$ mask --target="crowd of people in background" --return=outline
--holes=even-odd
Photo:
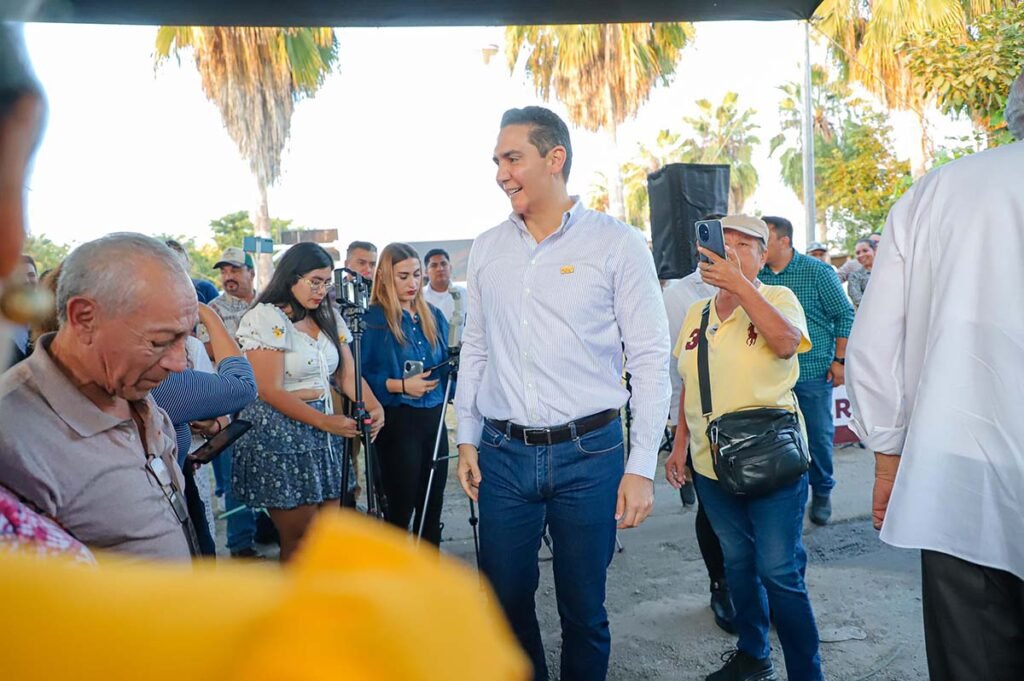
[[[228,511],[228,552],[255,559],[255,512],[267,512],[277,533],[282,563],[296,560],[318,512],[356,493],[352,443],[367,429],[380,463],[386,520],[439,546],[447,463],[444,415],[450,399],[457,415],[458,482],[480,509],[480,565],[538,681],[549,676],[535,605],[540,542],[549,534],[562,635],[562,679],[605,679],[612,642],[604,595],[618,530],[639,526],[651,512],[659,448],[667,420],[673,427],[664,477],[699,503],[697,534],[709,573],[715,622],[737,636],[736,647],[708,681],[770,681],[776,677],[768,631],[774,621],[790,681],[825,679],[807,583],[802,523],[829,524],[834,478],[832,392],[850,377],[855,430],[876,453],[875,524],[892,543],[922,549],[925,628],[931,677],[1014,679],[1024,674],[1020,635],[1024,622],[1021,486],[1019,339],[1023,324],[1012,284],[1024,245],[1020,186],[1024,186],[1024,145],[981,153],[928,175],[897,203],[884,230],[856,243],[854,261],[834,269],[824,243],[796,251],[791,221],[779,216],[719,215],[725,253],[703,249],[698,271],[659,290],[651,253],[638,232],[567,193],[573,151],[565,122],[547,108],[527,107],[504,113],[493,154],[497,185],[510,201],[511,216],[475,240],[465,288],[453,284],[448,252],[352,242],[343,264],[371,283],[357,378],[350,330],[333,292],[335,262],[322,246],[300,242],[283,253],[269,281],[257,292],[251,256],[229,247],[216,264],[224,292],[192,276],[181,245],[121,232],[79,245],[56,270],[39,275],[31,257],[21,257],[18,287],[53,291],[49,309],[11,335],[15,364],[0,377],[0,502],[2,539],[92,562],[94,550],[174,563],[218,553],[209,475],[191,455],[237,420],[252,425],[212,466]],[[771,447],[798,456],[800,468],[738,471],[726,454],[730,424],[756,411],[773,418]],[[977,271],[973,281],[940,281],[959,227],[986,211],[963,255]],[[1024,138],[1024,75],[1016,82],[1006,117],[1014,134]],[[345,412],[358,391],[370,415],[363,425]],[[635,418],[626,443],[619,413],[628,400]],[[462,358],[457,382],[451,369],[454,354]],[[431,470],[441,482],[427,492]]]

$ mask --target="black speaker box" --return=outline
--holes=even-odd
[[[727,165],[693,164],[676,163],[667,165],[648,176],[648,187],[653,254],[659,279],[679,279],[693,272],[698,264],[694,223],[710,213],[727,214],[731,168]]]

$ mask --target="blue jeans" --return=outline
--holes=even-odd
[[[757,659],[767,659],[770,655],[768,605],[773,614],[790,681],[822,681],[818,631],[804,580],[806,554],[802,544],[803,515],[808,493],[807,476],[786,487],[755,498],[737,497],[723,490],[716,481],[698,474],[694,477],[698,493],[720,541],[725,561],[725,570],[736,613],[735,624],[739,638],[737,648]]]
[[[833,385],[825,377],[798,382],[793,388],[806,424],[809,449],[812,461],[809,472],[809,480],[812,494],[819,496],[829,496],[835,484],[833,476],[833,443],[835,430],[833,416]]]
[[[605,603],[607,568],[614,554],[616,524],[614,517],[618,487],[624,472],[624,449],[619,419],[576,440],[548,446],[528,446],[485,424],[478,457],[482,478],[479,492],[481,569],[491,583],[517,637],[534,665],[534,679],[547,680],[548,671],[535,609],[535,594],[539,581],[538,554],[545,526],[549,528],[553,546],[553,569],[562,633],[561,676],[562,680],[599,681],[606,679],[610,649],[610,632]]]
[[[256,528],[256,519],[253,511],[245,506],[231,493],[231,464],[233,452],[233,447],[229,447],[212,461],[216,483],[216,494],[224,494],[226,512],[230,514],[226,518],[227,547],[230,552],[235,552],[252,547]]]

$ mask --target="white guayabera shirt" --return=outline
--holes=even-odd
[[[848,343],[847,382],[853,413],[852,428],[872,450],[903,455],[880,538],[895,546],[933,550],[1024,577],[1024,309],[1020,286],[1024,254],[1024,141],[965,157],[921,178],[892,209],[877,254],[871,278]]]

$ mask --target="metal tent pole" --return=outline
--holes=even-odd
[[[816,211],[815,200],[815,184],[814,167],[812,81],[812,66],[810,52],[810,20],[805,22],[805,50],[803,96],[803,132],[802,136],[803,176],[803,195],[804,199],[807,243],[817,240],[815,230]]]

